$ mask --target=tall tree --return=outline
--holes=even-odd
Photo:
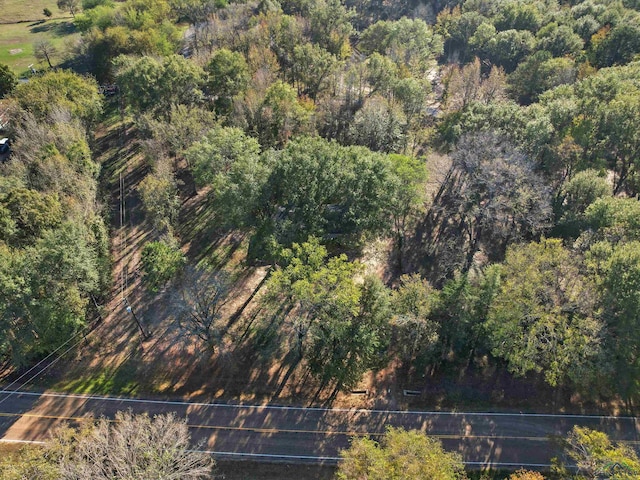
[[[491,340],[494,355],[504,358],[508,363],[509,370],[518,375],[524,375],[531,371],[543,373],[546,381],[553,386],[560,385],[570,380],[576,383],[587,382],[593,376],[602,347],[603,325],[596,314],[595,291],[591,282],[580,270],[571,253],[563,247],[560,240],[548,239],[537,243],[510,247],[500,271],[501,277],[501,288],[491,304],[485,328]]]
[[[188,269],[182,279],[175,297],[175,302],[177,306],[177,319],[181,329],[189,335],[193,335],[203,342],[208,353],[213,353],[221,343],[223,338],[222,308],[225,306],[230,286],[230,279],[222,272],[212,273],[202,269]]]
[[[199,103],[202,99],[202,93],[201,89],[204,79],[204,71],[192,62],[179,55],[172,55],[162,59],[158,59],[148,56],[136,58],[122,56],[113,61],[116,66],[116,82],[129,106],[137,113],[149,111],[160,117],[169,115],[172,105],[193,105]]]
[[[57,50],[51,42],[47,40],[38,40],[33,44],[34,55],[38,61],[46,61],[49,66],[49,68],[53,68],[51,61],[53,57],[57,55]]]

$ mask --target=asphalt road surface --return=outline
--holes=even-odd
[[[151,415],[170,412],[187,419],[197,449],[207,451],[219,457],[295,462],[337,462],[339,449],[348,446],[349,438],[355,435],[369,435],[377,439],[388,426],[419,429],[441,439],[446,449],[460,452],[469,467],[488,466],[510,468],[524,467],[541,468],[548,466],[551,458],[559,453],[551,437],[565,435],[575,424],[605,431],[613,440],[625,442],[637,449],[640,445],[638,434],[638,419],[631,417],[569,415],[396,411],[289,407],[265,405],[237,405],[58,394],[54,393],[16,393],[0,390],[0,435],[3,441],[45,441],[52,428],[64,421],[75,423],[89,416],[112,418],[117,411],[130,409],[135,413],[147,412]]]

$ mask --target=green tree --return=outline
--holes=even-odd
[[[374,151],[393,152],[400,152],[406,143],[407,120],[402,109],[380,96],[375,96],[367,99],[361,109],[356,112],[350,127],[348,136],[351,143],[364,146]]]
[[[87,124],[96,120],[102,109],[102,98],[98,90],[97,82],[92,78],[82,76],[66,70],[48,72],[43,75],[34,77],[27,83],[18,85],[12,96],[17,100],[21,107],[34,115],[37,119],[44,120],[55,110],[63,109],[67,110],[74,116]]]
[[[1,354],[14,365],[21,366],[36,358],[53,350],[85,325],[85,315],[89,294],[96,294],[100,286],[101,264],[97,250],[90,240],[91,235],[85,226],[79,226],[66,222],[57,229],[46,231],[36,243],[22,251],[11,252],[4,249],[2,263],[7,269],[0,273],[3,294],[0,298],[0,336],[3,340],[0,347]]]
[[[509,84],[513,95],[521,104],[528,104],[537,101],[540,95],[547,90],[565,84],[570,84],[575,81],[577,74],[574,61],[568,58],[552,58],[551,53],[544,51],[540,51],[533,54],[519,64],[516,69],[509,77]]]
[[[633,240],[640,240],[640,202],[632,198],[623,198],[606,196],[595,201],[586,208],[584,215],[585,228],[588,228],[595,232],[595,237],[591,241],[604,240],[613,244]]]
[[[393,180],[389,159],[384,155],[372,152],[362,147],[344,147],[324,139],[303,137],[289,143],[285,149],[276,157],[265,194],[263,217],[272,227],[279,242],[289,246],[292,242],[306,239],[309,235],[328,236],[348,242],[352,241],[367,233],[373,234],[384,231],[390,227],[390,192],[388,186]]]
[[[267,89],[258,117],[258,121],[254,128],[256,134],[260,140],[261,145],[266,147],[273,146],[284,146],[293,135],[303,133],[307,127],[312,108],[300,102],[293,87],[281,81],[276,81]]]
[[[394,316],[392,320],[392,325],[395,335],[394,344],[402,361],[409,362],[435,345],[438,340],[438,325],[429,318],[434,300],[434,292],[430,285],[418,275],[403,275],[400,279],[400,286],[392,294],[391,303]]]
[[[425,210],[427,198],[425,185],[428,175],[424,160],[397,154],[390,154],[389,158],[393,175],[390,184],[391,197],[389,208],[393,220],[396,237],[396,245],[400,270],[402,271],[402,258],[406,234],[418,215]]]
[[[8,66],[0,63],[0,99],[12,93],[18,82],[16,76]]]
[[[138,188],[146,215],[156,229],[162,230],[170,227],[176,220],[180,205],[176,183],[172,173],[166,169],[161,169],[149,175],[142,180]]]
[[[603,39],[592,43],[591,52],[591,57],[594,64],[598,67],[606,67],[629,63],[640,51],[640,25],[623,23],[614,28],[605,35]]]
[[[20,449],[15,455],[4,455],[0,462],[0,476],[6,480],[60,480],[60,470],[55,458],[48,454],[49,452],[43,447],[30,445]]]
[[[330,80],[331,75],[335,73],[339,65],[338,59],[333,55],[321,47],[310,43],[307,43],[302,45],[298,45],[294,48],[292,74],[294,80],[298,86],[298,92],[308,95],[311,99],[315,100],[320,92],[326,89]]]
[[[149,111],[160,117],[169,115],[172,105],[191,105],[199,103],[202,99],[201,87],[204,79],[204,71],[192,62],[179,55],[172,55],[161,59],[146,56],[139,58],[119,57],[113,62],[116,66],[116,82],[129,106],[137,113]]]
[[[216,51],[207,65],[205,70],[208,74],[207,88],[211,94],[217,96],[216,103],[216,110],[220,113],[230,113],[232,98],[244,92],[248,86],[250,78],[248,66],[244,57],[240,52],[233,52],[227,49],[221,48]]]
[[[485,328],[491,340],[493,354],[506,360],[510,371],[518,375],[524,375],[531,371],[543,373],[548,384],[555,386],[570,380],[576,383],[585,382],[593,375],[595,367],[594,361],[600,356],[603,326],[596,314],[595,291],[589,279],[580,273],[579,266],[572,257],[572,253],[565,249],[560,240],[548,239],[522,246],[510,247],[500,271],[502,284],[499,292],[491,304]]]
[[[520,30],[526,30],[535,33],[543,22],[542,13],[540,10],[540,4],[531,2],[508,1],[498,7],[499,9],[494,22],[497,30],[507,30],[511,29]]]
[[[632,480],[640,477],[640,461],[633,449],[627,446],[613,444],[605,433],[590,429],[586,427],[574,426],[564,442],[564,452],[567,459],[577,466],[579,478],[583,478],[587,480],[596,480],[602,478],[613,480]],[[559,474],[568,475],[566,468],[561,468]]]
[[[185,158],[193,170],[194,178],[199,186],[211,185],[215,188],[224,181],[224,177],[229,173],[236,162],[248,162],[257,158],[260,152],[260,145],[255,139],[244,134],[241,129],[229,127],[218,127],[206,133],[202,140],[192,145],[185,153]]]
[[[369,480],[430,480],[436,478],[440,480],[462,480],[467,478],[464,472],[464,467],[460,454],[444,451],[441,442],[418,431],[406,431],[389,427],[383,440],[379,443],[366,437],[354,438],[349,448],[340,452],[343,459],[338,468],[337,478],[341,480],[357,480],[365,478]]]
[[[637,313],[640,306],[640,242],[634,241],[613,246],[609,244],[595,244],[590,251],[593,257],[596,271],[599,275],[604,313],[603,317],[607,323],[608,333],[605,345],[612,358],[616,374],[614,388],[627,399],[636,398],[639,392],[637,380],[640,370],[640,355],[639,348],[640,342]]]
[[[612,187],[609,181],[598,171],[591,169],[587,169],[576,174],[563,185],[556,201],[556,206],[558,222],[562,230],[566,230],[569,235],[577,236],[583,227],[585,212],[590,205],[600,198],[612,197]]]
[[[359,47],[364,53],[369,54],[376,52],[388,56],[401,68],[407,69],[416,76],[420,77],[431,67],[434,59],[441,55],[443,50],[443,41],[440,35],[433,33],[432,29],[422,19],[413,19],[403,18],[397,21],[379,21],[361,33]]]
[[[162,287],[175,278],[185,265],[186,259],[184,255],[172,239],[167,241],[163,240],[159,241],[149,242],[144,246],[141,255],[142,269],[144,273],[144,280],[147,287],[151,292],[155,293],[159,291]]]
[[[336,57],[342,59],[349,57],[350,51],[349,38],[353,31],[353,27],[351,23],[353,16],[353,12],[347,10],[340,0],[321,0],[312,2],[309,11],[308,16],[310,23],[310,36],[312,41]]]
[[[344,254],[327,260],[327,250],[312,236],[307,242],[293,245],[292,249],[285,249],[281,254],[286,266],[275,271],[269,281],[269,289],[276,300],[284,296],[297,310],[292,326],[296,336],[295,348],[301,358],[306,358],[311,372],[320,380],[323,387],[334,381],[334,393],[343,388],[351,388],[360,380],[363,373],[379,362],[390,315],[388,292],[379,280],[367,276],[362,286],[355,283],[354,275],[361,271],[361,265],[348,261]]]
[[[561,57],[569,55],[574,57],[578,55],[583,48],[584,44],[580,36],[575,33],[571,27],[564,25],[559,26],[555,23],[549,23],[538,32],[538,49],[549,51],[555,57]]]
[[[63,219],[62,207],[57,194],[43,194],[37,191],[23,188],[10,190],[7,195],[0,199],[0,203],[4,206],[10,217],[15,230],[14,234],[10,236],[6,232],[2,232],[6,240],[18,246],[34,243],[42,234],[46,230],[57,227]]]

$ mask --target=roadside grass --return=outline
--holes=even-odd
[[[43,14],[44,8],[48,8],[52,13],[52,18],[60,18],[69,16],[69,14],[58,9],[56,0],[5,0],[0,3],[1,8],[0,19],[0,25],[8,23],[27,22],[32,22],[47,18]]]
[[[122,364],[115,367],[106,367],[100,370],[72,379],[63,380],[52,386],[53,390],[76,394],[119,395],[135,396],[138,392],[140,386],[139,377],[135,363],[131,361],[127,361]]]
[[[62,63],[62,54],[67,40],[79,36],[71,20],[67,18],[59,18],[50,20],[30,23],[0,24],[0,63],[7,64],[18,76],[24,76],[28,71],[28,66],[32,64],[36,65],[36,69],[48,68],[48,65],[39,63],[34,56],[33,45],[36,40],[49,40],[58,51],[58,55],[51,58],[54,65]]]

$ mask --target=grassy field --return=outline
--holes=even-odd
[[[61,61],[61,55],[64,49],[64,44],[68,39],[78,35],[70,19],[53,19],[48,21],[29,23],[0,24],[0,63],[7,64],[17,74],[22,75],[27,71],[30,64],[34,64],[36,69],[45,68],[45,65],[40,65],[33,54],[33,45],[36,40],[49,40],[57,49],[59,54],[51,59],[54,66]]]
[[[0,0],[0,24],[23,22],[32,22],[44,19],[43,9],[47,8],[53,13],[52,18],[67,17],[69,13],[60,11],[57,6],[56,0]]]

